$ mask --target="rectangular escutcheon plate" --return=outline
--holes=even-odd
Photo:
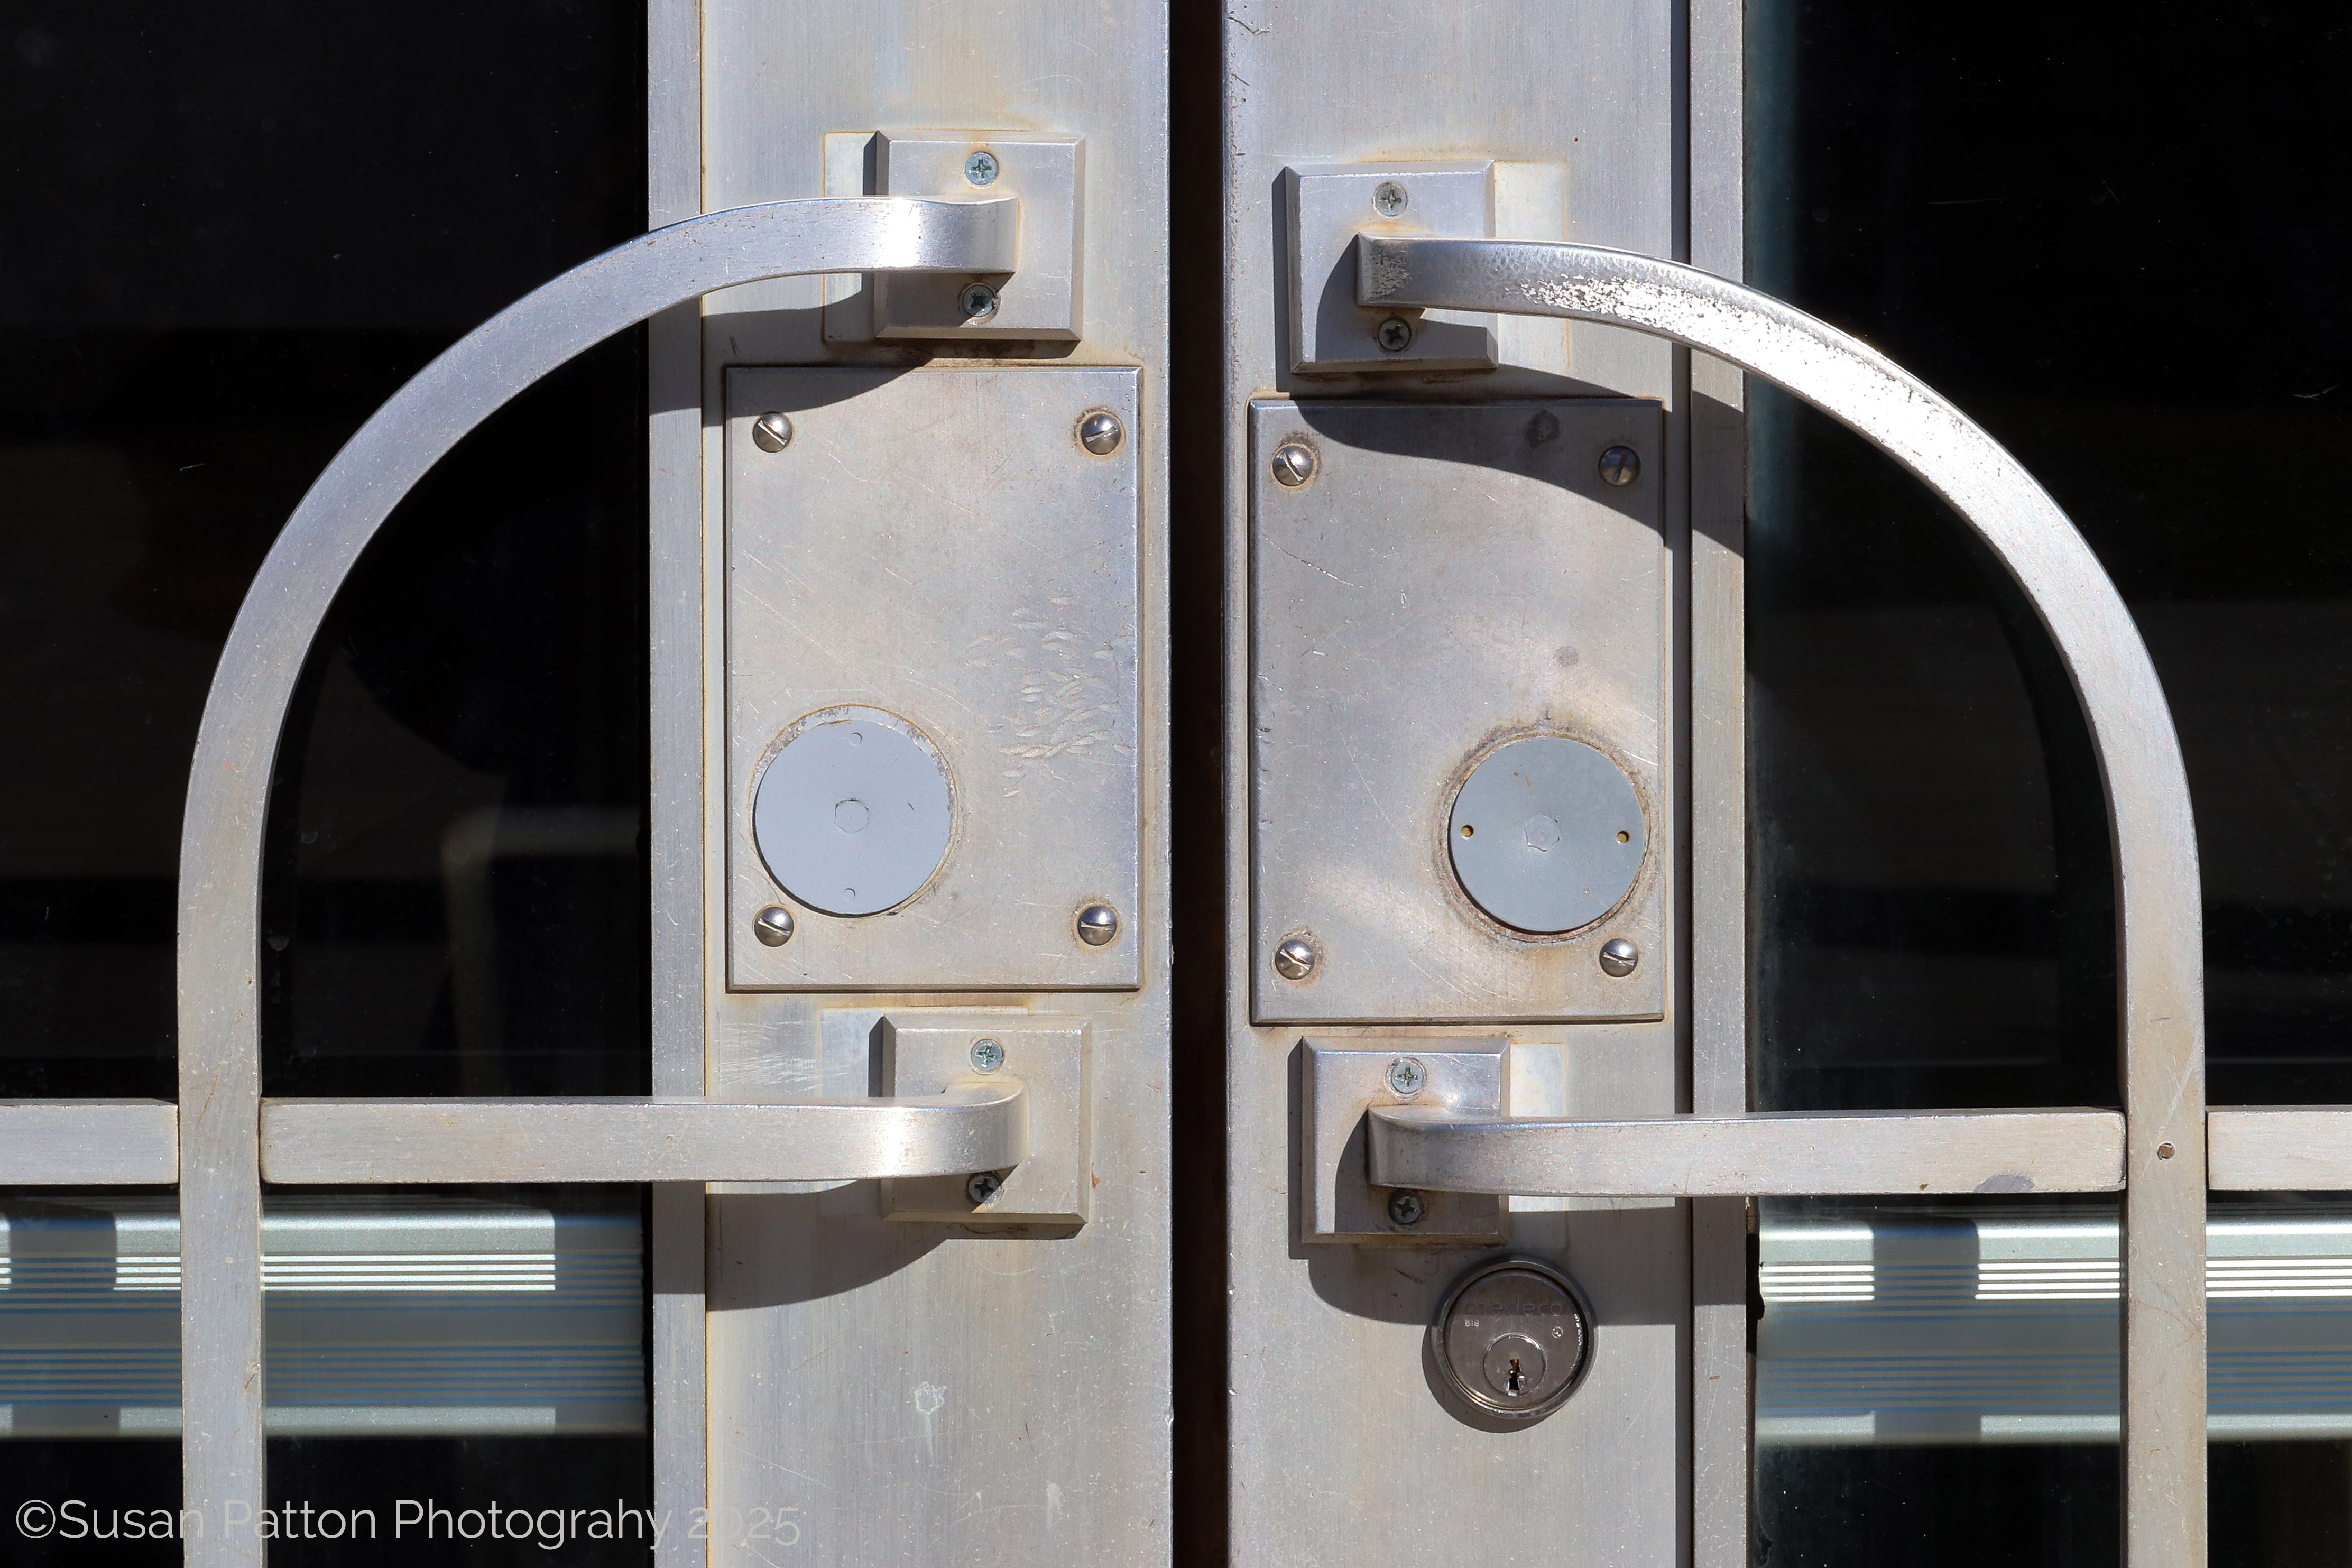
[[[1253,1012],[1258,1023],[1631,1020],[1661,1016],[1665,986],[1667,872],[1674,838],[1664,727],[1669,563],[1662,531],[1663,411],[1647,400],[1590,398],[1467,405],[1259,401],[1251,405],[1254,784]],[[1629,973],[1603,968],[1602,947],[1629,942],[1638,955]]]
[[[1117,368],[786,369],[734,369],[728,380],[726,612],[729,983],[739,989],[1019,990],[1135,987],[1139,983],[1139,868],[1138,372]],[[1100,454],[1081,445],[1080,424],[1098,413],[1117,421],[1119,437]],[[789,912],[791,939],[773,947],[757,939],[753,921],[771,907]],[[1108,942],[1082,941],[1078,916],[1097,905],[1116,916]]]

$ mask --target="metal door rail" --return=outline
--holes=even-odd
[[[835,1181],[964,1174],[1013,1168],[1029,1153],[1027,1101],[1017,1080],[958,1088],[936,1096],[740,1104],[662,1098],[382,1100],[264,1100],[260,1110],[260,1163],[263,1181],[286,1184]]]
[[[2134,1568],[2199,1568],[2207,1560],[2204,1429],[2207,1352],[2202,1269],[2205,1175],[2201,905],[2192,813],[2178,737],[2145,643],[2109,578],[2060,508],[2014,458],[1947,400],[1867,345],[1767,295],[1686,266],[1590,247],[1466,238],[1388,238],[1360,233],[1356,242],[1358,303],[1380,310],[1438,309],[1554,317],[1621,326],[1682,343],[1773,382],[1867,438],[1947,501],[1991,549],[2036,610],[2070,676],[2100,762],[2116,885],[2121,1075],[2126,1118],[2125,1225],[2124,1556]]]
[[[0,1100],[0,1184],[15,1185],[168,1184],[177,1179],[179,1154],[178,1110],[172,1102],[150,1100]]]
[[[2207,1118],[2209,1182],[2216,1191],[2352,1191],[2352,1106],[2305,1106],[2302,1107],[2231,1107],[2212,1109]]]
[[[1652,1118],[1588,1121],[1477,1116],[1400,1105],[1369,1108],[1369,1180],[1378,1186],[1528,1196],[1764,1196],[2117,1191],[2124,1185],[2125,1122],[2121,1113],[2094,1110],[1916,1111]]]

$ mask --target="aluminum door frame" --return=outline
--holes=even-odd
[[[1074,132],[1086,136],[1085,335],[1077,344],[1014,345],[963,362],[1141,366],[1142,569],[1143,904],[1126,922],[1143,956],[1143,985],[1135,991],[989,994],[985,1005],[1089,1013],[1096,1029],[1095,1145],[1097,1215],[1081,1239],[1044,1245],[1083,1247],[1111,1293],[1143,1303],[1129,1396],[1108,1401],[1070,1442],[1102,1457],[1086,1486],[1060,1489],[1057,1526],[1103,1563],[1164,1562],[1169,1551],[1169,775],[1167,735],[1167,5],[1160,0],[943,7],[910,0],[649,0],[648,218],[654,225],[741,203],[751,189],[824,195],[826,133],[911,129]],[[824,1006],[944,1005],[968,999],[940,995],[819,996],[730,992],[725,982],[725,784],[723,410],[730,365],[908,363],[907,345],[829,343],[822,337],[817,279],[719,294],[649,326],[651,521],[653,1068],[656,1093],[747,1097],[782,1058],[813,1071]],[[656,1508],[681,1519],[728,1496],[726,1466],[747,1464],[745,1435],[713,1428],[713,1394],[746,1373],[713,1347],[706,1285],[722,1263],[702,1187],[662,1184],[653,1201],[653,1417]],[[662,1568],[733,1560],[719,1544],[670,1539],[659,1548]],[[900,1281],[865,1287],[903,1310],[962,1310],[974,1302],[921,1301]],[[1037,1325],[972,1342],[973,1357],[1018,1358]],[[970,1497],[940,1494],[924,1528],[941,1544]],[[840,1441],[869,1440],[874,1413]]]

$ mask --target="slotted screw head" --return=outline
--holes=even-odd
[[[1375,335],[1379,347],[1384,352],[1392,353],[1401,353],[1410,347],[1413,338],[1413,330],[1411,323],[1402,318],[1392,317],[1382,321],[1376,329]]]
[[[1078,438],[1085,450],[1096,456],[1108,456],[1117,451],[1123,440],[1123,427],[1117,416],[1107,411],[1097,410],[1085,416],[1078,426]]]
[[[969,1177],[966,1189],[968,1201],[976,1205],[985,1205],[993,1200],[1002,1189],[1001,1177],[992,1173],[979,1173]]]
[[[987,321],[998,311],[999,300],[995,289],[985,284],[974,282],[966,286],[959,295],[959,307],[969,321]]]
[[[968,183],[975,186],[985,186],[992,183],[999,174],[999,162],[993,153],[985,150],[971,153],[963,167]]]
[[[1382,216],[1396,217],[1406,209],[1409,200],[1406,190],[1400,183],[1393,181],[1382,181],[1375,188],[1371,204]]]
[[[1312,973],[1319,960],[1319,954],[1312,943],[1295,937],[1285,940],[1276,949],[1273,957],[1274,967],[1284,978],[1294,981],[1303,981]]]
[[[1002,1067],[1005,1058],[1004,1049],[1000,1042],[992,1038],[984,1037],[975,1041],[970,1051],[970,1059],[974,1068],[982,1073],[992,1073]]]
[[[1076,916],[1076,932],[1082,942],[1090,946],[1098,947],[1108,945],[1117,939],[1121,927],[1118,912],[1108,905],[1097,903],[1086,906]]]
[[[1627,445],[1614,445],[1606,449],[1601,458],[1599,467],[1601,475],[1609,485],[1620,487],[1630,485],[1638,478],[1641,468],[1641,460],[1638,453]]]
[[[1424,1200],[1420,1193],[1406,1188],[1392,1192],[1388,1202],[1388,1211],[1391,1218],[1396,1224],[1408,1226],[1417,1224],[1426,1213]]]
[[[793,426],[784,414],[773,411],[761,414],[754,422],[751,432],[754,444],[761,450],[772,453],[781,452],[790,445],[793,436]]]
[[[1640,963],[1640,952],[1637,946],[1627,939],[1614,938],[1604,943],[1599,952],[1599,963],[1605,973],[1613,977],[1622,977],[1631,974]]]
[[[1318,466],[1317,456],[1312,448],[1297,443],[1288,443],[1279,447],[1272,458],[1272,468],[1276,479],[1286,488],[1296,488],[1305,485],[1313,478]]]
[[[755,936],[762,944],[772,947],[780,947],[792,940],[795,930],[794,921],[790,911],[780,906],[772,906],[761,910],[753,918],[752,924]]]
[[[1415,1058],[1401,1057],[1391,1061],[1387,1069],[1386,1079],[1391,1091],[1401,1098],[1410,1098],[1417,1094],[1427,1081],[1427,1068]]]

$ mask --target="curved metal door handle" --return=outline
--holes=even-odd
[[[261,842],[274,756],[295,681],[337,592],[365,545],[413,485],[474,427],[540,377],[614,332],[715,289],[779,277],[841,272],[1013,272],[1018,257],[1019,201],[1007,197],[965,203],[862,197],[798,201],[721,211],[652,232],[577,267],[518,301],[446,351],[381,407],[331,462],[279,534],[242,605],[214,678],[200,729],[184,822],[178,963],[184,1202],[201,1209],[215,1177],[246,1190],[243,1219],[259,1225],[248,1153],[259,1131],[257,1025],[251,1001],[257,984]],[[893,1112],[878,1106],[826,1112],[830,1121],[872,1117],[879,1136]],[[760,1179],[794,1179],[788,1152],[775,1151],[776,1169]],[[678,1169],[677,1179],[722,1179]],[[297,1126],[325,1110],[293,1112]],[[784,1115],[780,1126],[816,1126]]]
[[[2206,1184],[2201,902],[2192,812],[2180,749],[2160,684],[2138,630],[2102,566],[2058,506],[2016,459],[1950,403],[1865,344],[1767,295],[1688,267],[1629,253],[1576,246],[1456,238],[1387,238],[1360,234],[1355,244],[1360,304],[1559,317],[1625,327],[1700,349],[1774,383],[1862,435],[1933,489],[1975,530],[2015,579],[2047,629],[2074,687],[2101,767],[2116,878],[2124,1127],[2125,1469],[2154,1496],[2202,1497],[2206,1310],[2202,1247]],[[2133,1510],[2132,1562],[2202,1562],[2201,1520],[2158,1514]],[[1528,1134],[1560,1156],[1597,1147],[1589,1133],[1558,1128]],[[2044,1153],[2079,1112],[2037,1112]],[[1512,1132],[1467,1131],[1502,1168]],[[1699,1119],[1679,1119],[1686,1127],[1664,1135],[1694,1151],[1704,1142]],[[1839,1192],[1834,1159],[1822,1159],[1819,1192]],[[1391,1120],[1385,1134],[1396,1161],[1408,1131]],[[1444,1130],[1423,1126],[1421,1142],[1441,1142]],[[1754,1128],[1715,1134],[1756,1141]],[[1649,1132],[1650,1153],[1674,1152]]]
[[[467,434],[541,376],[615,332],[718,289],[786,276],[856,272],[1015,272],[1019,235],[1018,198],[943,202],[888,197],[794,201],[721,211],[647,233],[556,278],[461,339],[389,399],[336,455],[279,533],[246,595],[216,668],[200,725],[184,817],[177,953],[180,1201],[184,1243],[181,1321],[184,1492],[194,1506],[262,1506],[264,1489],[260,1204],[262,1115],[257,1016],[261,850],[275,755],[295,683],[337,592],[370,540],[411,488]],[[678,1179],[803,1173],[791,1150],[736,1136],[748,1119],[780,1135],[831,1141],[846,1123],[862,1164],[913,1118],[941,1159],[966,1136],[1000,1152],[1025,1145],[1024,1108],[1018,1093],[978,1108],[879,1106],[751,1108],[642,1102],[632,1110],[446,1105],[422,1114],[473,1121],[475,1134],[509,1131],[510,1163],[572,1164],[579,1180],[594,1145],[565,1142],[567,1115],[602,1125],[636,1118],[625,1147],[605,1142],[612,1181],[651,1167]],[[290,1140],[310,1117],[325,1117],[355,1137],[371,1115],[398,1121],[397,1110],[352,1102],[339,1111],[294,1110],[278,1131]],[[189,1543],[190,1563],[243,1561],[243,1552],[219,1539]],[[684,1131],[708,1169],[657,1145]],[[964,1132],[935,1139],[938,1119]]]
[[[2074,684],[2100,762],[2116,873],[2122,1041],[2129,1130],[2126,1174],[2202,1207],[2202,914],[2192,815],[2181,753],[2160,684],[2136,626],[2104,570],[2062,510],[2016,459],[1946,399],[1864,343],[1767,295],[1696,269],[1638,255],[1588,247],[1476,239],[1357,237],[1358,300],[1364,305],[1542,315],[1623,326],[1698,348],[1775,383],[1853,429],[1934,489],[1979,534],[2014,577],[2047,628]]]

